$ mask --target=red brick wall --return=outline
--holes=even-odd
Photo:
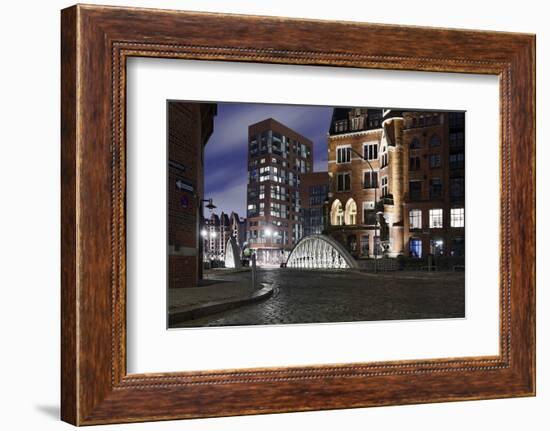
[[[204,120],[200,103],[170,102],[168,106],[168,252],[168,282],[169,288],[189,287],[197,285],[200,271],[199,266],[201,260],[199,246],[199,224],[200,204],[203,194],[203,144],[205,140],[202,131]],[[194,190],[187,190],[176,187],[179,180],[191,186]]]

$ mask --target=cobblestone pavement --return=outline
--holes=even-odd
[[[451,318],[464,317],[465,304],[464,273],[439,272],[394,272],[374,274],[355,271],[277,269],[259,269],[259,277],[262,282],[271,283],[276,287],[274,295],[267,300],[191,321],[178,325],[190,327],[205,326],[260,325],[273,324],[335,322],[440,318]]]
[[[231,299],[248,296],[254,293],[260,287],[256,286],[252,286],[250,271],[234,271],[228,270],[222,271],[205,271],[203,280],[198,287],[168,289],[168,298],[169,310],[181,308],[187,308],[215,301],[231,300]]]

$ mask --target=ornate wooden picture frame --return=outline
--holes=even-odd
[[[535,35],[340,22],[78,5],[62,11],[61,45],[62,195],[62,346],[61,416],[64,421],[77,425],[329,409],[525,396],[535,395]],[[126,263],[125,256],[126,60],[131,56],[300,65],[324,65],[359,68],[487,74],[498,75],[500,84],[501,217],[500,222],[500,353],[495,356],[253,369],[145,374],[126,373]]]

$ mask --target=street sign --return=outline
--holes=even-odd
[[[192,183],[185,181],[181,179],[177,179],[176,182],[176,187],[180,190],[185,190],[190,192],[194,192],[194,186]]]

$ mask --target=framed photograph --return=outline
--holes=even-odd
[[[534,35],[81,5],[62,10],[62,347],[62,420],[82,425],[528,396],[535,395],[535,39]]]

